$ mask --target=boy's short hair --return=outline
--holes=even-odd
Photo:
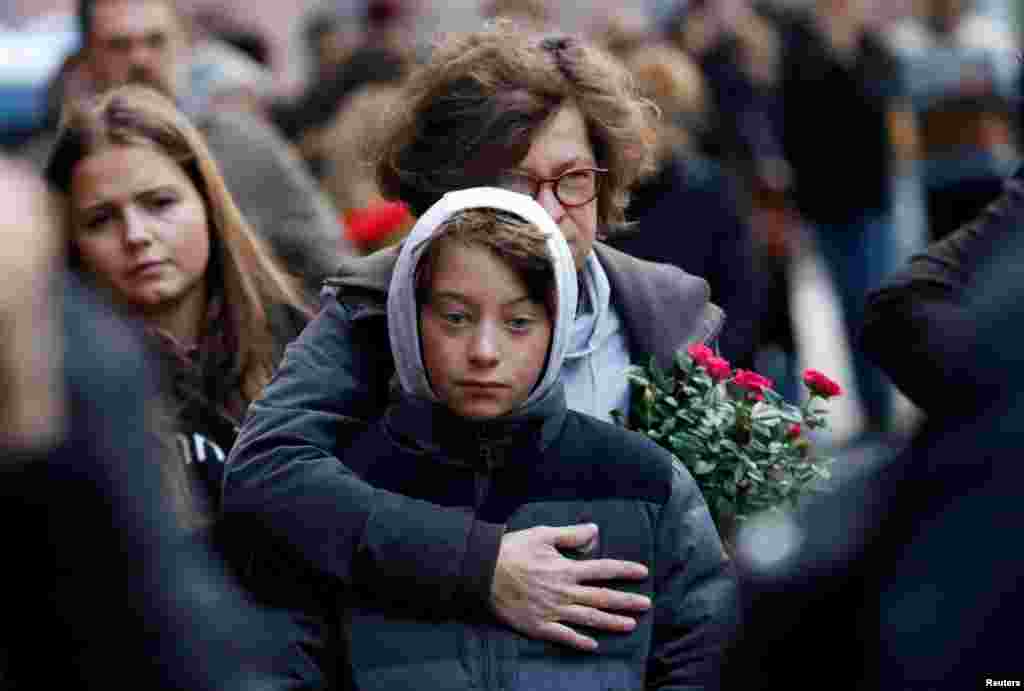
[[[415,276],[417,305],[421,306],[429,300],[433,276],[442,239],[449,239],[468,246],[482,246],[490,251],[517,274],[527,287],[527,294],[531,300],[544,305],[552,319],[555,317],[556,305],[554,262],[548,250],[546,237],[539,229],[516,214],[501,210],[485,208],[475,208],[457,212],[440,226],[430,240],[430,244],[416,268]]]

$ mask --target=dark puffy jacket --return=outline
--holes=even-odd
[[[289,655],[281,655],[282,670],[301,679],[300,687],[358,688],[363,691],[406,689],[559,689],[717,689],[721,652],[736,623],[736,591],[732,571],[699,490],[685,468],[647,438],[567,409],[560,386],[513,425],[461,420],[441,405],[407,399],[389,409],[386,417],[357,438],[346,456],[351,470],[375,487],[431,502],[516,530],[536,526],[595,522],[600,528],[600,542],[585,553],[587,558],[627,559],[649,565],[650,579],[621,587],[650,596],[655,606],[629,635],[597,633],[599,652],[589,655],[524,637],[500,624],[488,611],[457,602],[414,615],[414,593],[382,582],[371,587],[342,583],[308,571],[283,551],[262,543],[247,560],[246,582],[258,595],[279,608],[291,609],[300,628]],[[435,563],[452,557],[440,543],[407,557]]]
[[[381,289],[389,281],[395,253],[379,252],[364,260],[362,294],[357,294],[360,282],[349,281],[340,297],[328,297],[321,312],[289,347],[277,372],[259,400],[253,401],[227,464],[221,509],[228,534],[275,539],[291,546],[301,559],[338,579],[402,593],[423,608],[469,601],[484,609],[489,606],[492,580],[504,526],[458,511],[371,487],[348,467],[350,442],[372,421],[379,419],[389,403],[389,386],[394,370]],[[612,300],[623,316],[634,362],[645,363],[652,355],[664,368],[671,365],[676,350],[692,342],[716,339],[725,316],[708,299],[708,284],[671,266],[643,262],[600,244],[595,246],[612,286]]]

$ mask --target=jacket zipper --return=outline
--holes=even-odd
[[[488,496],[493,466],[493,450],[488,444],[481,442],[479,445],[479,455],[481,463],[475,470],[475,500],[474,509],[479,510]]]
[[[493,448],[482,440],[478,440],[479,463],[475,470],[475,510],[479,510],[488,497],[494,461]],[[494,672],[491,656],[491,644],[488,626],[484,624],[479,628],[481,649],[483,685],[485,689],[498,688],[493,678]]]

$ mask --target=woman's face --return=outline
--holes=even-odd
[[[467,245],[441,238],[433,268],[431,288],[426,303],[420,307],[420,329],[424,363],[433,392],[456,414],[470,419],[488,419],[511,412],[526,400],[541,376],[552,334],[552,320],[544,305],[530,299],[526,285],[517,273],[484,247]]]
[[[205,297],[204,275],[211,255],[207,211],[203,200],[185,171],[174,161],[156,150],[140,146],[111,146],[81,160],[73,169],[70,190],[71,202],[72,240],[84,268],[112,292],[115,299],[141,312],[156,312]]]
[[[590,142],[584,117],[576,105],[569,101],[536,133],[526,156],[517,166],[516,170],[538,178],[552,178],[572,169],[584,167],[596,167],[597,163]],[[582,268],[593,247],[598,226],[597,209],[597,198],[582,206],[566,208],[558,200],[550,183],[541,186],[537,199],[538,203],[549,213],[561,230],[572,252],[577,268]]]

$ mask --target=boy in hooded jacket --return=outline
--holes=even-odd
[[[646,564],[650,577],[618,586],[651,598],[654,607],[626,633],[593,632],[599,647],[591,655],[523,636],[468,600],[465,607],[424,613],[422,603],[403,602],[394,583],[370,589],[332,578],[302,565],[284,549],[264,542],[246,559],[245,581],[264,602],[292,611],[297,628],[279,662],[307,688],[358,688],[364,691],[407,689],[718,689],[721,652],[732,631],[736,582],[707,508],[691,475],[671,455],[643,436],[567,408],[559,370],[570,343],[578,289],[571,250],[548,214],[531,197],[495,188],[471,188],[447,194],[421,217],[402,247],[388,292],[387,317],[398,388],[383,418],[357,437],[345,456],[350,470],[378,489],[469,512],[481,520],[507,525],[509,530],[596,522],[601,538],[578,551],[589,560],[623,559]],[[424,545],[423,560],[450,560],[446,544]]]

